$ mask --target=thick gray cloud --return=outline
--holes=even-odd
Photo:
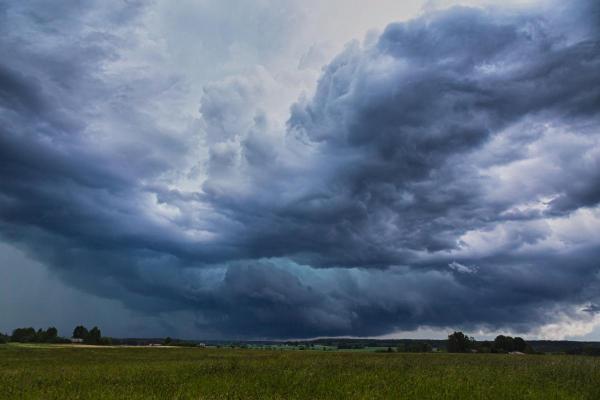
[[[127,2],[119,12],[95,4],[63,10],[8,4],[0,8],[1,52],[10,56],[0,62],[0,232],[2,238],[48,266],[53,275],[79,290],[119,301],[137,315],[193,320],[198,334],[234,337],[306,337],[322,335],[378,335],[421,327],[529,331],[566,319],[591,318],[599,301],[600,183],[600,44],[596,9],[592,2],[577,2],[559,12],[505,11],[457,7],[389,25],[380,35],[352,44],[325,66],[314,93],[295,102],[287,115],[280,83],[262,68],[204,85],[198,116],[172,111],[187,108],[186,79],[166,69],[168,62],[157,55],[149,61],[165,67],[149,72],[136,50],[148,39],[139,35],[145,7]]]

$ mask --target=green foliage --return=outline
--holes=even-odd
[[[101,342],[101,338],[102,338],[100,329],[96,326],[94,326],[89,332],[86,338],[84,338],[84,342],[90,344],[98,344]]]
[[[470,338],[462,332],[455,332],[449,335],[448,338],[447,351],[451,353],[459,353],[468,352],[475,348],[475,342],[474,338]]]
[[[52,343],[56,341],[58,337],[58,332],[56,328],[54,327],[49,327],[46,331],[39,329],[36,334],[36,341],[39,342]]]
[[[301,351],[177,348],[88,348],[75,346],[35,345],[0,346],[0,396],[3,400],[22,399],[79,399],[83,400],[106,399],[265,399],[457,399],[600,399],[600,358],[577,356],[516,356],[497,354],[398,353]]]
[[[88,336],[89,333],[86,327],[84,326],[77,326],[74,330],[72,336],[75,339],[79,339],[86,340]]]
[[[514,338],[510,336],[499,335],[495,339],[492,345],[491,350],[492,352],[499,353],[515,352],[532,353],[533,351],[530,345],[523,339],[519,337]]]
[[[95,325],[90,331],[84,326],[78,326],[74,329],[72,337],[75,339],[81,339],[84,343],[88,344],[97,345],[101,345],[112,344],[112,340],[109,338],[103,338],[101,334],[101,330]]]
[[[58,336],[58,332],[56,328],[50,326],[47,330],[39,329],[37,331],[32,327],[25,328],[18,328],[14,330],[9,340],[13,342],[28,343],[56,343],[62,341]]]
[[[27,328],[18,328],[14,330],[11,336],[11,341],[24,343],[31,342],[36,342],[36,330],[32,327]]]

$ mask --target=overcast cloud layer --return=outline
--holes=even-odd
[[[426,7],[416,18],[391,24],[343,47],[299,29],[316,16],[292,2],[284,7],[262,2],[227,16],[228,25],[209,24],[222,17],[218,6],[135,2],[61,2],[0,2],[0,221],[0,238],[4,243],[3,275],[16,277],[23,268],[9,249],[15,248],[48,268],[49,275],[76,290],[77,296],[100,296],[97,308],[112,307],[125,318],[155,321],[137,330],[147,335],[175,332],[182,336],[273,338],[337,335],[374,336],[425,328],[515,332],[546,337],[586,334],[599,323],[600,273],[600,7],[593,1],[574,1],[568,7],[545,3],[516,7]]]

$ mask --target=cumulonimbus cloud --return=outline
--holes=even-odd
[[[206,86],[202,100],[201,139],[194,131],[163,131],[160,122],[169,117],[152,98],[177,100],[173,77],[166,86],[144,77],[132,88],[105,66],[123,58],[123,46],[136,46],[115,35],[90,35],[84,30],[75,32],[73,42],[62,39],[23,47],[24,33],[17,30],[0,40],[5,58],[0,65],[0,230],[2,237],[47,263],[58,276],[83,290],[120,300],[130,308],[149,314],[183,310],[194,314],[200,331],[222,335],[252,337],[306,337],[324,335],[376,335],[426,326],[531,331],[582,305],[598,304],[600,237],[600,121],[600,43],[595,19],[594,6],[580,1],[563,16],[457,7],[388,26],[375,41],[351,44],[325,67],[313,96],[294,102],[283,130],[270,122],[268,94],[278,90],[264,71]],[[127,18],[110,20],[124,31],[140,10],[133,8]],[[578,31],[566,31],[563,21],[576,17]],[[206,152],[205,162],[188,170],[201,150]],[[176,186],[184,169],[186,185]]]

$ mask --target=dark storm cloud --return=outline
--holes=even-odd
[[[507,135],[504,131],[526,119],[535,120],[533,129],[545,122],[575,127],[583,135],[595,135],[600,95],[597,70],[600,65],[598,42],[588,38],[565,38],[562,32],[553,32],[541,16],[499,16],[476,9],[457,8],[406,23],[389,25],[375,46],[364,48],[352,44],[325,69],[314,97],[309,101],[294,105],[289,123],[291,136],[296,136],[317,154],[311,158],[314,168],[300,173],[312,175],[309,187],[291,201],[283,200],[270,190],[275,184],[256,182],[258,189],[249,198],[232,197],[226,191],[214,192],[212,179],[204,188],[219,209],[233,213],[243,229],[235,236],[246,237],[253,256],[290,256],[313,265],[383,266],[395,263],[412,262],[410,251],[438,251],[456,249],[458,237],[467,231],[484,227],[516,214],[509,209],[521,202],[534,200],[545,195],[555,196],[545,214],[559,215],[597,204],[597,153],[582,166],[566,152],[557,161],[569,168],[553,176],[541,192],[494,201],[488,199],[492,181],[481,172],[483,163],[505,164],[528,156],[517,154],[525,144],[535,140],[536,132]],[[516,151],[485,157],[491,140],[502,134],[508,137],[503,145]],[[591,133],[577,124],[592,124]],[[260,194],[264,192],[275,199],[265,200]]]
[[[260,74],[206,86],[201,106],[206,154],[203,183],[192,190],[177,189],[170,182],[194,155],[194,135],[174,135],[159,123],[151,98],[166,99],[170,92],[151,78],[125,79],[108,72],[110,62],[127,62],[123,53],[134,30],[117,30],[134,24],[141,7],[126,5],[120,14],[97,7],[76,11],[87,23],[66,25],[56,22],[61,10],[38,7],[5,6],[0,26],[13,26],[0,42],[4,57],[0,64],[0,232],[4,238],[50,266],[54,274],[79,289],[117,300],[144,314],[184,311],[193,315],[200,332],[237,337],[305,337],[321,335],[375,335],[424,326],[532,330],[586,305],[591,314],[599,300],[599,216],[600,145],[598,111],[600,107],[600,47],[595,12],[582,12],[590,3],[580,2],[560,15],[512,14],[460,7],[389,25],[374,44],[351,44],[324,69],[314,96],[293,104],[285,135],[271,134],[267,111],[253,108],[267,92]],[[571,33],[565,27],[575,19],[579,28]],[[171,88],[178,79],[166,77]]]

